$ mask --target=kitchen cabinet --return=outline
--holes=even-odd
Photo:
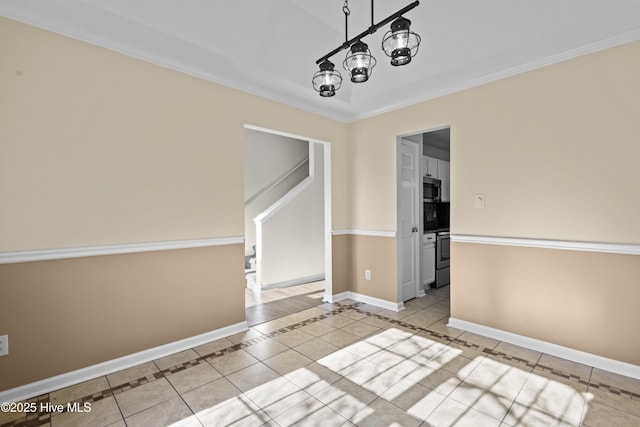
[[[434,158],[427,156],[423,156],[423,176],[441,179],[441,201],[446,202],[450,202],[450,162]]]
[[[422,282],[425,289],[427,289],[431,283],[435,282],[436,276],[435,254],[436,250],[435,244],[436,242],[436,237],[435,233],[427,233],[423,235],[423,249],[422,272]]]
[[[423,165],[424,163],[423,172],[424,176],[435,178],[437,178],[438,172],[438,160],[427,156],[423,156]]]
[[[438,160],[438,171],[437,178],[441,180],[441,202],[450,202],[450,163],[446,161]]]

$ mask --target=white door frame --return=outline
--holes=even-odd
[[[322,144],[324,156],[324,243],[325,285],[323,301],[332,301],[332,224],[331,220],[332,216],[331,193],[331,143],[307,137],[248,124],[245,124],[243,128],[286,137],[314,143]]]
[[[402,142],[412,144],[416,146],[418,155],[416,160],[417,164],[417,190],[414,194],[414,197],[418,198],[416,217],[418,224],[419,231],[423,231],[420,223],[422,220],[422,210],[418,207],[420,206],[421,188],[420,173],[422,168],[420,166],[423,151],[422,145],[414,141],[403,139],[402,136],[396,136],[396,143],[396,222],[396,241],[400,240],[401,227],[400,204],[400,193],[399,188],[401,181],[401,175],[400,154]],[[425,295],[422,290],[421,263],[421,239],[417,238],[415,243],[416,247],[414,252],[415,254],[414,264],[416,281],[416,295],[419,297]],[[401,271],[404,255],[401,249],[401,245],[397,243],[396,247],[397,253],[397,301],[399,309],[404,309]]]

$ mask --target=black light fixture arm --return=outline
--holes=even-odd
[[[372,34],[382,27],[409,11],[413,9],[419,5],[419,1],[417,0],[381,21],[376,24],[373,24],[373,0],[371,9],[372,15],[372,25],[367,29],[361,33],[349,40],[346,40],[343,44],[317,60],[315,64],[320,64],[342,50],[345,50],[349,48],[355,43],[366,36]],[[345,39],[347,36],[347,18],[349,13],[348,8],[343,8],[345,15]]]

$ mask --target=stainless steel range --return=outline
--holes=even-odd
[[[437,288],[446,285],[450,283],[450,234],[448,229],[446,230],[438,231],[436,235],[436,276],[435,287]]]

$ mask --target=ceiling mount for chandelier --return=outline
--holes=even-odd
[[[335,49],[316,61],[321,69],[313,75],[312,83],[315,90],[323,97],[330,97],[335,95],[335,91],[339,89],[342,83],[342,78],[339,72],[334,69],[334,64],[328,59],[342,50],[349,49],[343,64],[350,76],[350,80],[355,83],[362,83],[368,80],[377,61],[371,54],[367,44],[360,39],[373,33],[383,26],[391,22],[391,29],[383,36],[382,47],[385,54],[391,58],[391,65],[398,66],[408,64],[417,53],[421,39],[419,35],[410,30],[411,21],[403,17],[402,15],[418,6],[420,1],[415,1],[374,25],[374,1],[371,0],[371,26],[367,29],[352,39],[348,39],[348,17],[350,13],[347,0],[345,0],[343,8],[345,19],[345,42]]]

